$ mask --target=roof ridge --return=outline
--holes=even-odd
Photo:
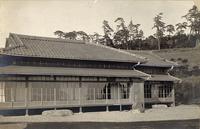
[[[146,75],[146,77],[147,75],[149,79],[150,78],[152,77],[151,74],[148,74],[139,70],[135,69],[134,70],[138,72]]]
[[[15,34],[16,35],[20,38],[28,39],[33,40],[40,40],[53,42],[51,41],[56,42],[57,42],[64,43],[62,42],[69,43],[77,43],[84,44],[85,42],[81,40],[72,40],[59,38],[49,37],[41,36],[29,35],[19,34]],[[13,34],[15,33],[11,33]]]
[[[85,43],[90,44],[98,46],[112,50],[120,52],[124,54],[127,54],[135,57],[138,58],[145,60],[147,60],[147,58],[139,55],[128,52],[118,49],[107,46],[99,44],[92,43],[88,42]]]

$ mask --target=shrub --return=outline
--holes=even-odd
[[[184,59],[183,58],[182,63],[187,63],[188,61],[188,59]]]
[[[173,58],[171,58],[170,61],[175,61],[175,59]]]
[[[180,61],[183,59],[181,58],[176,59],[179,61]]]

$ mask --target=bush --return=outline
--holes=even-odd
[[[175,61],[175,59],[173,58],[171,58],[170,61]]]
[[[199,66],[193,66],[193,70],[198,70],[199,68]]]
[[[181,58],[176,59],[179,61],[180,61],[183,59]]]
[[[187,63],[189,61],[187,59],[183,59],[182,62],[183,63]]]

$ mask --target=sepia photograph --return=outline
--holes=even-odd
[[[200,0],[0,0],[0,118],[0,129],[200,129]]]

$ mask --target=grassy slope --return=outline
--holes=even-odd
[[[200,47],[198,48],[187,48],[171,49],[167,49],[159,51],[154,51],[152,52],[166,59],[171,60],[172,58],[176,60],[179,58],[183,59],[187,59],[188,61],[187,63],[191,69],[194,66],[199,66],[200,68]],[[200,81],[200,76],[192,76],[182,79],[188,82],[193,82],[195,83],[196,81]]]
[[[172,59],[172,58],[177,60],[178,58],[187,59],[188,61],[188,65],[191,67],[195,66],[199,66],[200,68],[200,47],[198,48],[188,48],[172,49],[167,49],[159,51],[152,51],[156,54],[160,56],[169,60]]]

